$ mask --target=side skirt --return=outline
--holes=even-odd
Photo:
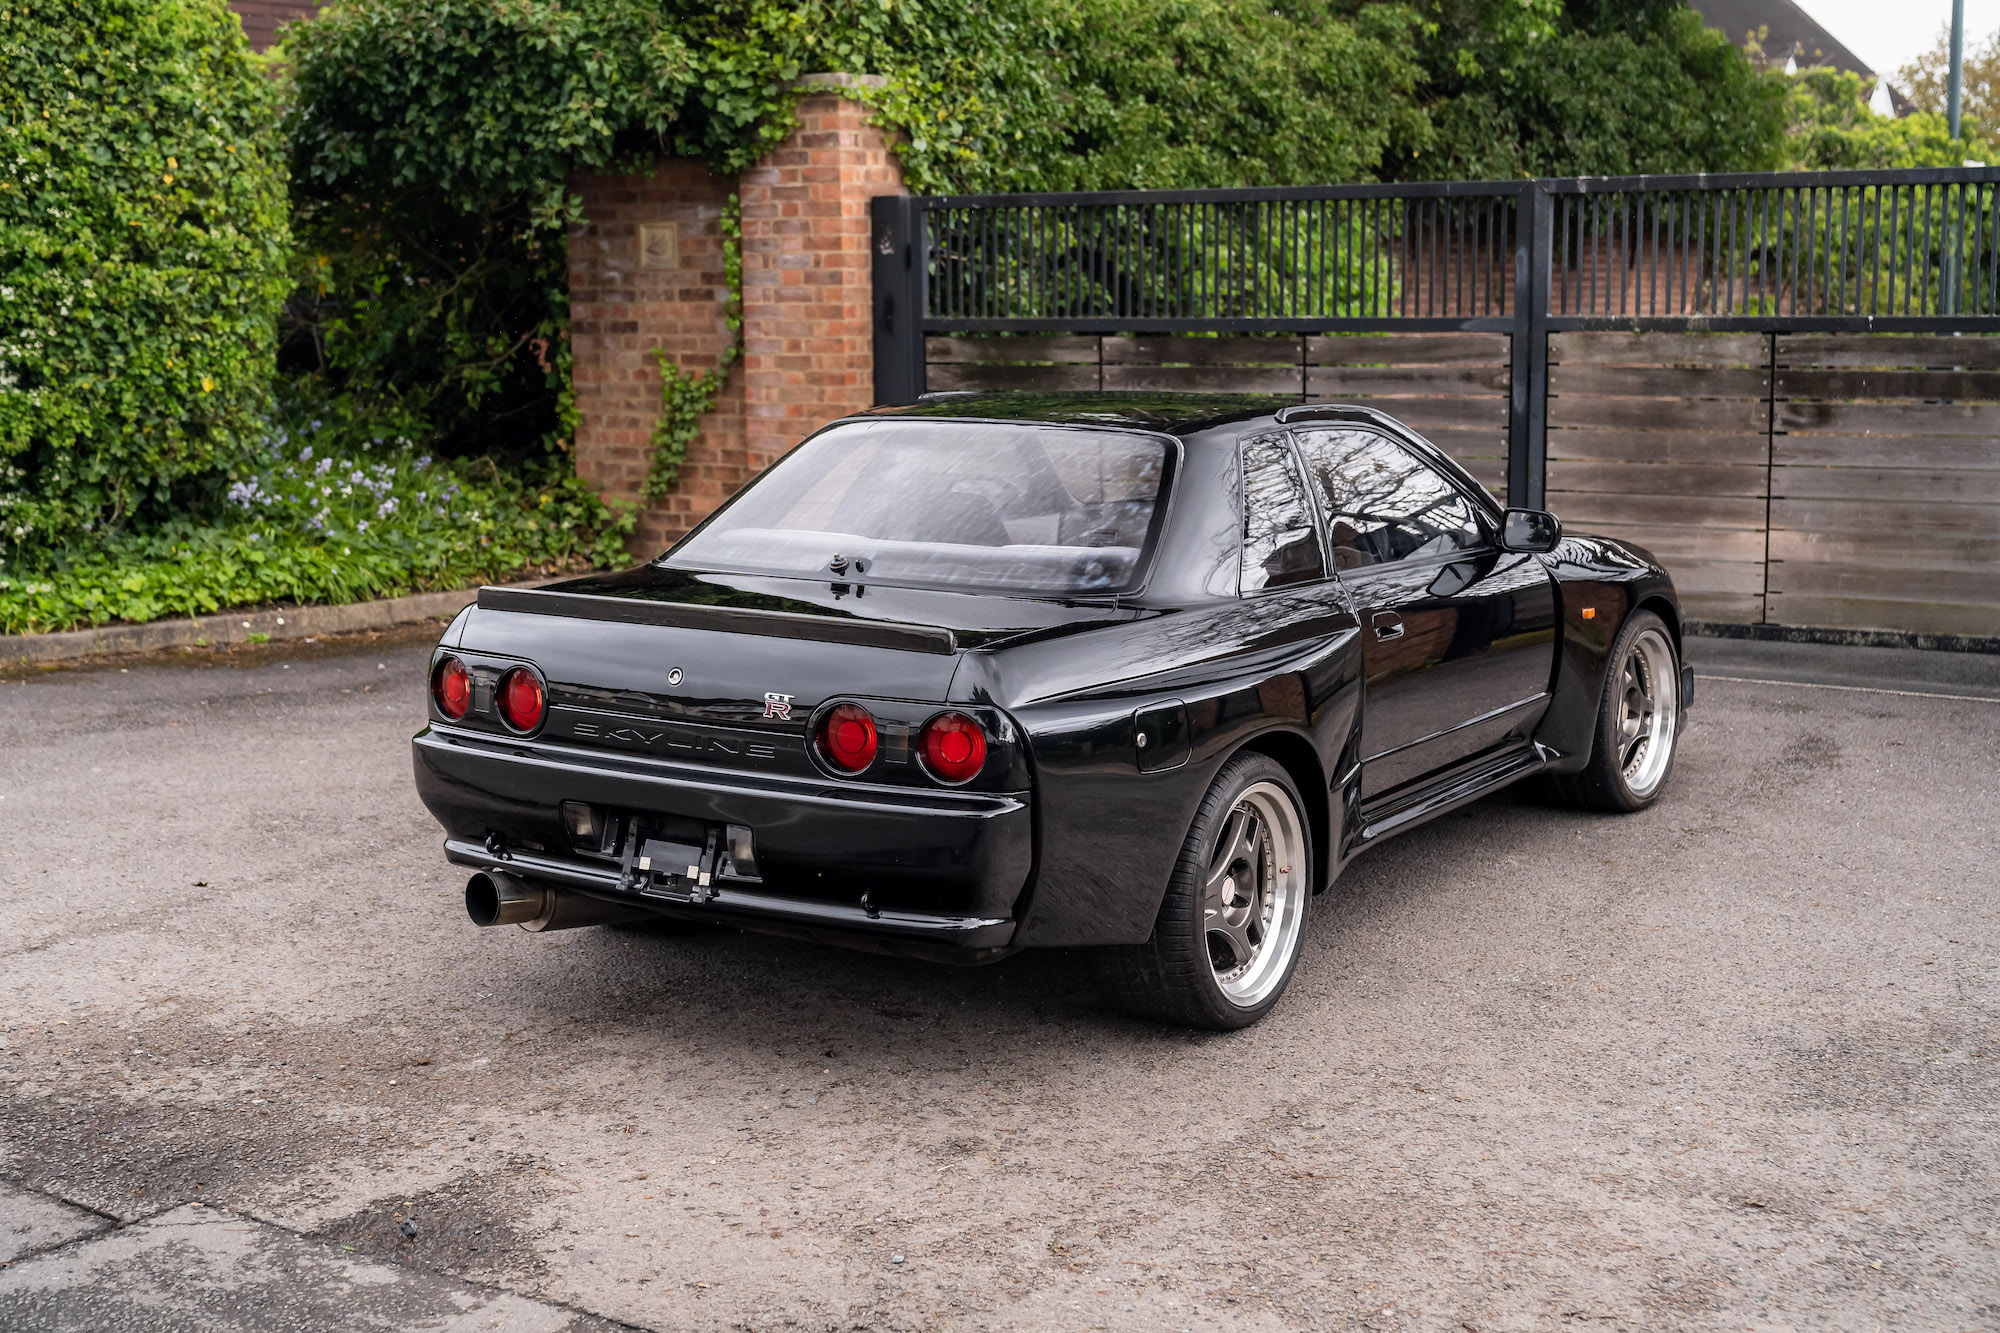
[[[1400,792],[1385,801],[1362,806],[1361,815],[1362,826],[1355,842],[1355,851],[1484,797],[1512,783],[1543,770],[1548,761],[1540,747],[1525,745],[1508,749],[1471,768],[1448,775],[1438,782],[1411,792]]]

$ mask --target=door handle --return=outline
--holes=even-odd
[[[1386,641],[1400,638],[1405,632],[1405,627],[1400,616],[1392,611],[1378,611],[1372,616],[1371,623],[1378,641]]]

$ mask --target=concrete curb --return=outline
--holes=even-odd
[[[272,642],[363,630],[376,630],[432,619],[448,619],[477,598],[478,586],[468,588],[415,594],[363,603],[325,606],[282,607],[54,633],[0,636],[0,665],[38,665],[106,654],[138,653],[176,647],[245,642],[253,635],[266,635]],[[546,579],[500,586],[532,588],[558,580]]]

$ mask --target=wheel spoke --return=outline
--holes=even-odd
[[[1229,907],[1234,894],[1233,873],[1238,860],[1237,849],[1242,840],[1243,828],[1254,820],[1249,811],[1240,808],[1230,813],[1204,882],[1204,906],[1218,911]]]
[[[1207,924],[1207,936],[1211,943],[1220,941],[1229,958],[1223,970],[1242,966],[1250,960],[1255,952],[1244,923],[1232,924],[1220,913],[1210,917]]]
[[[1234,826],[1234,839],[1230,845],[1232,862],[1240,862],[1254,870],[1257,865],[1261,843],[1262,825],[1255,813],[1247,809],[1239,809],[1240,822]]]

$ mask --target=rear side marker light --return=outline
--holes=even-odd
[[[939,780],[950,783],[963,783],[976,776],[983,766],[987,751],[987,742],[982,727],[973,719],[961,713],[944,713],[932,719],[923,729],[920,745],[924,766]]]
[[[879,741],[877,727],[871,714],[858,704],[843,703],[830,710],[822,719],[817,730],[816,743],[823,758],[835,768],[848,773],[858,773],[868,768],[876,756]]]
[[[542,721],[545,699],[542,683],[532,670],[522,667],[516,667],[508,671],[501,679],[497,693],[498,703],[503,719],[515,730],[525,732],[533,730]]]
[[[435,669],[432,681],[432,691],[437,708],[444,717],[451,720],[461,719],[467,712],[471,702],[472,686],[471,676],[464,664],[455,658],[447,657]]]

